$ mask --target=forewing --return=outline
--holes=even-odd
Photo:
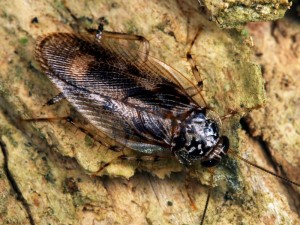
[[[170,119],[162,119],[161,117],[147,113],[135,108],[130,107],[126,104],[114,100],[109,98],[103,98],[98,95],[92,94],[83,90],[79,90],[71,86],[65,86],[63,90],[68,97],[68,99],[84,117],[88,119],[98,130],[110,138],[122,144],[122,145],[141,152],[148,153],[170,149],[170,139],[171,135],[170,132],[172,128]]]
[[[55,76],[59,79],[69,84],[86,90],[93,93],[129,103],[137,107],[142,106],[146,110],[160,109],[165,113],[173,113],[178,114],[191,108],[192,99],[175,83],[175,80],[169,80],[172,76],[168,71],[158,64],[154,62],[151,57],[143,55],[144,53],[137,50],[137,44],[131,44],[133,41],[127,41],[129,44],[119,39],[111,39],[104,38],[99,41],[94,37],[89,35],[79,36],[74,34],[60,33],[55,33],[40,40],[37,46],[37,57],[45,71],[51,76]]]
[[[168,147],[170,140],[175,118],[191,110],[195,105],[186,93],[176,83],[176,79],[172,79],[172,74],[153,59],[144,53],[139,51],[136,44],[112,38],[97,40],[93,37],[88,35],[79,35],[63,33],[54,33],[38,40],[36,51],[37,58],[44,71],[62,92],[65,96],[78,110],[85,117],[102,132],[120,143],[136,150],[155,151]]]

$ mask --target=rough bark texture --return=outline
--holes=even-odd
[[[266,21],[275,20],[283,17],[287,9],[293,4],[287,0],[239,0],[226,0],[222,1],[216,0],[201,0],[200,2],[205,6],[210,15],[212,20],[216,21],[220,27],[225,27],[230,28],[244,25],[249,22],[260,21]]]
[[[169,64],[190,79],[195,81],[185,55],[194,36],[201,27],[201,31],[192,48],[193,57],[204,80],[205,99],[218,115],[224,115],[233,109],[240,114],[223,121],[224,134],[230,138],[232,151],[271,170],[280,168],[280,173],[299,183],[299,113],[299,53],[298,49],[300,25],[294,22],[259,23],[248,25],[250,32],[246,29],[221,30],[214,22],[210,22],[201,11],[197,1],[150,0],[140,1],[82,1],[74,3],[65,1],[14,1],[0,1],[1,16],[0,39],[0,130],[2,154],[0,154],[0,224],[199,224],[207,195],[210,173],[197,165],[187,171],[174,159],[141,165],[134,162],[113,163],[101,174],[91,177],[104,163],[109,162],[120,154],[107,150],[64,121],[41,122],[37,123],[20,121],[21,118],[56,117],[68,115],[72,109],[66,101],[50,107],[42,107],[45,102],[58,93],[46,76],[42,74],[34,58],[35,40],[39,35],[57,31],[74,32],[89,27],[95,28],[99,17],[106,17],[109,22],[107,30],[144,35],[151,43],[150,54]],[[300,218],[295,209],[299,206],[299,188],[289,188],[271,176],[230,157],[215,169],[213,192],[204,224],[300,224]],[[255,108],[261,108],[250,113],[241,129],[239,118]],[[252,52],[264,69],[262,78],[260,67],[255,62]],[[265,95],[263,77],[265,81],[267,100]],[[126,154],[137,154],[128,150]],[[250,35],[253,35],[254,47]],[[244,23],[250,20],[239,20]]]
[[[299,183],[300,179],[299,171],[300,165],[300,159],[299,155],[300,147],[300,125],[299,120],[300,110],[299,106],[300,96],[300,92],[299,88],[300,84],[300,75],[299,56],[300,52],[299,43],[299,37],[300,27],[298,22],[287,17],[287,19],[271,23],[255,23],[248,26],[254,40],[255,51],[258,62],[262,65],[267,95],[267,101],[264,107],[258,110],[251,112],[247,121],[249,124],[249,130],[252,135],[259,138],[265,146],[270,157],[272,158],[273,164],[279,173]],[[290,194],[290,202],[293,203],[299,214],[300,208],[299,188],[293,186],[288,190]]]

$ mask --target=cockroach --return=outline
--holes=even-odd
[[[184,76],[163,62],[149,55],[149,43],[144,37],[135,35],[104,31],[101,23],[95,36],[90,34],[56,33],[49,34],[38,39],[36,47],[36,57],[43,71],[60,91],[60,94],[48,101],[48,105],[53,104],[63,99],[67,99],[84,118],[109,139],[113,140],[121,147],[125,147],[146,154],[153,154],[163,152],[170,152],[182,164],[187,167],[199,163],[203,166],[208,168],[216,166],[229,151],[229,139],[221,134],[220,118],[206,105],[202,106],[193,99],[188,90],[181,85],[178,78]],[[263,168],[249,161],[230,151],[231,154],[247,163],[294,185],[300,185]],[[212,187],[210,189],[201,221],[203,225]],[[143,49],[138,48],[131,43],[139,40]],[[190,86],[201,94],[198,85]],[[74,123],[70,117],[65,117],[69,122]],[[106,163],[101,169],[110,164]],[[127,156],[121,156],[121,160]]]

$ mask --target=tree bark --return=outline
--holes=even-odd
[[[220,29],[220,24],[208,20],[212,12],[205,0],[206,10],[200,7],[198,1],[149,0],[141,1],[82,1],[78,2],[56,1],[25,1],[0,1],[1,14],[0,89],[0,129],[2,154],[0,154],[0,223],[5,224],[199,224],[201,219],[209,187],[210,173],[199,165],[186,169],[173,158],[155,163],[113,162],[99,176],[92,176],[103,164],[110,162],[120,154],[107,149],[94,142],[86,135],[64,121],[38,122],[25,122],[20,118],[59,117],[68,115],[73,108],[65,101],[49,107],[42,106],[59,92],[40,69],[34,58],[35,41],[38,36],[52,32],[78,32],[87,28],[97,28],[98,18],[104,17],[109,21],[106,30],[142,35],[150,41],[150,54],[171,66],[195,83],[197,83],[185,56],[196,33],[201,30],[191,49],[192,55],[204,81],[204,90],[202,94],[208,104],[218,115],[223,116],[232,111],[238,112],[234,116],[223,121],[223,131],[230,139],[232,151],[270,170],[280,168],[280,173],[299,183],[299,119],[298,63],[299,24],[284,21],[249,24],[248,28]],[[300,224],[300,218],[296,211],[299,206],[299,188],[291,187],[229,155],[215,170],[213,190],[204,224]],[[240,26],[238,22],[230,23],[227,27]],[[241,127],[240,118],[252,111],[243,121]],[[137,153],[126,149],[126,154],[133,155]],[[263,77],[258,63],[263,67]],[[227,20],[222,16],[223,26]]]

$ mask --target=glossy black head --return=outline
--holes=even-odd
[[[175,136],[173,140],[172,146],[172,151],[180,162],[186,165],[190,165],[199,160],[203,166],[208,167],[214,166],[219,163],[228,150],[229,146],[229,142],[228,138],[224,136],[220,137],[219,132],[219,124],[214,120],[207,117],[205,110],[195,110],[183,121],[179,121],[179,131]]]

